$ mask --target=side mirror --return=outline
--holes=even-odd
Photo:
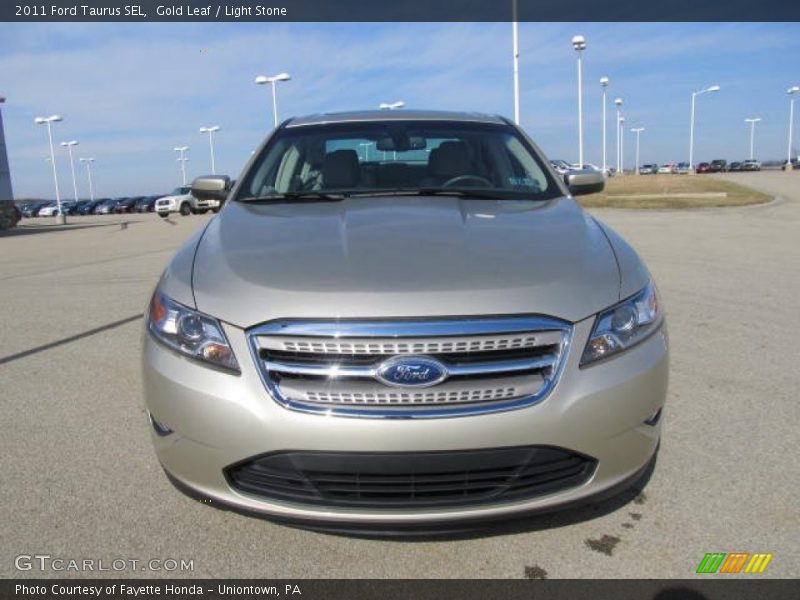
[[[570,171],[564,175],[565,182],[568,187],[571,194],[576,195],[581,195],[601,192],[604,188],[604,177],[602,172],[591,170]]]
[[[222,175],[211,175],[196,178],[191,185],[191,194],[199,200],[217,200],[221,202],[225,201],[232,186],[230,177]]]

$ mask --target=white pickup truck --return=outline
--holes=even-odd
[[[179,213],[184,216],[191,214],[203,214],[210,210],[214,212],[219,212],[221,204],[218,200],[200,200],[194,197],[189,186],[182,186],[174,189],[171,194],[160,198],[156,201],[155,210],[161,218],[165,218],[171,213]]]

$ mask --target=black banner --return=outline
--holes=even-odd
[[[594,600],[606,598],[621,600],[787,600],[797,598],[797,582],[786,580],[739,579],[733,576],[725,579],[691,580],[554,580],[550,581],[500,580],[174,580],[7,580],[0,582],[0,597],[4,599],[59,600],[97,599],[102,600],[164,599],[179,600],[191,598],[206,598],[210,600],[292,598],[307,600],[393,600],[397,599],[430,600],[532,600]]]
[[[638,22],[642,21],[687,22],[721,21],[736,22],[756,21],[763,22],[800,21],[800,2],[783,0],[708,0],[702,3],[691,0],[670,0],[659,2],[642,2],[638,0],[622,0],[607,2],[592,0],[453,0],[442,2],[423,0],[246,0],[224,2],[205,0],[136,0],[129,4],[107,1],[81,0],[27,0],[0,2],[0,21],[32,22],[61,21],[83,22],[100,21],[154,22],[209,21],[316,22],[496,22],[513,20],[513,7],[516,3],[516,20],[534,22]]]

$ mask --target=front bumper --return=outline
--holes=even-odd
[[[143,360],[145,401],[151,416],[174,432],[162,436],[151,430],[157,456],[170,477],[195,494],[238,510],[288,520],[319,524],[407,526],[497,519],[565,507],[590,499],[632,480],[648,465],[658,445],[661,423],[651,425],[644,423],[663,407],[667,391],[668,353],[666,334],[663,328],[636,347],[613,358],[581,370],[577,364],[595,319],[591,318],[576,324],[561,378],[549,396],[539,404],[519,410],[475,416],[422,420],[364,419],[322,416],[291,411],[281,406],[269,396],[250,357],[244,331],[228,324],[224,327],[243,372],[237,376],[212,369],[172,352],[145,334]],[[327,452],[430,452],[514,447],[531,445],[559,447],[593,458],[598,463],[590,479],[575,487],[523,500],[444,508],[380,509],[316,505],[266,499],[234,490],[224,475],[225,468],[261,454],[292,450]]]
[[[155,212],[162,213],[166,213],[177,212],[178,209],[175,200],[170,200],[168,201],[158,201],[155,206]]]

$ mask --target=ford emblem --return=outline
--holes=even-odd
[[[438,361],[431,358],[419,356],[398,356],[385,361],[380,365],[376,373],[377,378],[386,385],[401,387],[430,387],[443,381],[448,375],[446,367]]]

